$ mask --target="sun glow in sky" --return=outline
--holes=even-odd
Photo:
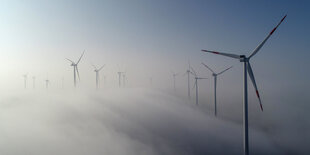
[[[1,88],[21,88],[23,82],[22,75],[28,73],[30,77],[35,76],[42,81],[48,77],[57,84],[63,76],[67,81],[70,87],[72,82],[72,70],[65,58],[77,60],[84,49],[86,53],[80,64],[80,69],[82,82],[92,87],[94,75],[91,64],[101,65],[106,64],[104,72],[110,81],[111,85],[117,84],[117,71],[122,70],[127,72],[132,85],[139,85],[143,80],[145,84],[152,75],[156,81],[164,86],[171,80],[170,70],[183,73],[189,60],[196,69],[198,73],[204,76],[210,76],[210,73],[199,63],[204,62],[216,69],[217,71],[234,64],[234,70],[226,76],[233,81],[238,81],[238,74],[241,70],[240,64],[236,61],[200,52],[201,48],[241,54],[249,54],[253,50],[284,15],[289,14],[286,20],[252,61],[257,80],[262,88],[274,89],[276,91],[282,87],[293,89],[304,89],[310,85],[306,81],[310,75],[309,70],[300,68],[310,65],[308,61],[309,21],[309,1],[301,1],[297,3],[292,1],[259,1],[255,2],[235,1],[143,1],[136,0],[132,1],[68,1],[1,1],[0,10],[0,40],[1,44],[0,49],[1,54],[0,61]],[[288,82],[294,80],[294,84]]]
[[[309,116],[310,100],[309,92],[310,82],[309,60],[310,22],[310,1],[295,1],[289,0],[277,1],[263,0],[257,1],[223,0],[56,0],[1,0],[0,6],[0,138],[0,154],[45,154],[84,154],[88,153],[99,154],[208,154],[220,154],[227,151],[239,154],[242,150],[242,65],[238,60],[202,52],[201,49],[220,51],[229,53],[249,55],[263,40],[286,13],[287,17],[258,53],[250,59],[265,111],[260,110],[253,86],[249,83],[249,107],[250,145],[251,151],[258,154],[295,154],[309,152],[310,126]],[[199,106],[194,106],[194,99],[187,100],[187,80],[186,71],[189,63],[195,69],[199,77],[206,77],[210,79],[199,81]],[[210,66],[217,73],[228,67],[233,66],[230,70],[219,76],[217,85],[218,117],[213,117],[213,80],[211,72],[201,65],[202,62]],[[67,58],[76,62],[85,49],[85,54],[78,66],[81,77],[77,88],[73,92],[73,68]],[[100,74],[100,90],[95,92],[95,73],[92,64],[98,67],[106,64]],[[126,86],[118,89],[118,73],[126,72]],[[178,73],[176,80],[177,91],[173,91],[172,71]],[[24,89],[23,74],[28,74],[27,89]],[[45,89],[45,79],[50,79],[50,89]],[[32,89],[32,77],[36,77],[36,89]],[[191,94],[194,95],[193,83],[195,79],[191,76]],[[62,89],[62,79],[64,79],[64,89]]]

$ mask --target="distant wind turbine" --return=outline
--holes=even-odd
[[[178,76],[178,73],[176,73],[172,71],[171,71],[173,78],[173,86],[175,93],[176,91],[176,76]]]
[[[100,81],[99,75],[99,71],[106,65],[101,66],[98,70],[95,65],[91,65],[93,66],[95,70],[94,71],[96,74],[96,89],[100,88],[99,87],[99,79]]]
[[[218,73],[215,73],[211,68],[206,65],[207,64],[201,63],[212,72],[212,76],[214,77],[214,113],[216,117],[217,115],[217,101],[216,103],[217,99],[217,95],[216,97],[217,89],[217,76],[223,73],[231,68],[232,68],[232,66]]]
[[[196,105],[200,104],[198,102],[198,80],[205,79],[206,79],[208,78],[198,77],[195,71],[192,67],[189,68],[193,71],[189,72],[193,75],[194,75],[195,81],[194,87],[196,88]]]
[[[24,79],[24,87],[26,90],[27,86],[28,73],[27,73],[23,75]]]
[[[121,87],[121,78],[122,72],[119,71],[118,73],[119,81],[119,87]]]
[[[72,63],[71,66],[73,66],[74,70],[73,69],[74,75],[74,87],[76,87],[76,73],[78,75],[79,81],[80,79],[78,68],[77,65],[78,65],[81,59],[84,54],[85,50],[84,50],[78,61],[76,63],[73,61],[67,58],[66,59]]]
[[[257,87],[252,69],[249,61],[263,46],[265,43],[275,31],[278,27],[284,20],[286,18],[286,14],[277,25],[277,26],[272,29],[272,30],[262,42],[256,47],[252,53],[252,54],[247,57],[246,55],[240,55],[225,53],[214,51],[207,50],[203,50],[201,51],[206,52],[225,56],[237,59],[241,62],[243,63],[243,78],[244,82],[243,87],[244,85],[243,94],[243,119],[244,135],[243,139],[244,143],[244,154],[247,155],[249,154],[248,129],[248,97],[247,78],[247,74],[249,74],[249,76],[255,89],[257,97],[258,97],[260,105],[261,110],[263,111],[263,109],[259,93]]]
[[[46,88],[47,90],[50,82],[49,79],[46,79],[45,81],[46,85]]]
[[[190,78],[191,70],[190,72],[191,65],[190,67],[190,62],[188,62],[188,66],[189,65],[187,70],[184,75],[187,74],[188,82],[188,99],[189,101],[191,97],[190,94]]]

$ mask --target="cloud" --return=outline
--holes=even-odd
[[[0,111],[0,154],[11,155],[27,154],[36,155],[83,155],[87,154],[94,155],[100,154],[123,155],[153,155],[176,154],[180,155],[201,154],[242,154],[242,128],[241,124],[237,122],[214,117],[208,114],[202,109],[189,103],[181,97],[177,97],[161,91],[141,89],[114,89],[95,92],[35,92],[8,94],[1,100]],[[250,144],[251,154],[285,154],[279,141],[277,135],[273,136],[261,129],[254,126],[250,130]],[[283,130],[279,132],[287,132]]]

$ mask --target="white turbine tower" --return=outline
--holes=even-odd
[[[190,69],[191,67],[189,61],[188,64],[189,66],[184,75],[187,74],[188,84],[188,99],[189,101],[191,97],[190,94],[190,76],[191,72]]]
[[[212,72],[212,75],[214,79],[214,113],[216,117],[217,115],[217,98],[216,96],[217,92],[217,76],[223,73],[231,68],[232,68],[232,66],[218,73],[215,73],[211,68],[206,65],[207,64],[201,63]]]
[[[98,70],[96,67],[97,66],[91,65],[93,66],[95,70],[94,71],[96,74],[96,89],[100,88],[99,87],[99,79],[100,81],[99,75],[99,71],[106,65],[101,66]]]
[[[47,78],[45,81],[46,85],[46,88],[47,90],[50,82]]]
[[[198,105],[198,80],[205,79],[206,79],[208,78],[198,77],[195,71],[192,67],[189,68],[193,71],[189,72],[193,75],[194,75],[195,81],[194,87],[196,88],[196,105]]]
[[[28,73],[23,75],[24,79],[24,87],[26,90],[27,86]]]
[[[247,155],[249,154],[248,129],[248,98],[247,79],[247,74],[249,74],[249,76],[255,89],[257,97],[258,97],[261,109],[263,112],[263,109],[261,101],[258,90],[256,84],[253,72],[249,61],[262,47],[265,43],[275,31],[278,27],[284,20],[286,18],[286,14],[277,25],[277,26],[272,29],[272,30],[267,36],[254,50],[250,56],[232,54],[219,52],[215,51],[203,50],[201,51],[225,56],[237,59],[241,62],[243,63],[243,78],[244,82],[243,97],[243,119],[244,135],[243,139],[244,143],[244,154]]]
[[[118,73],[119,81],[119,87],[121,87],[121,78],[122,72],[119,71]]]
[[[79,81],[80,79],[78,68],[77,65],[78,65],[81,59],[84,54],[85,50],[84,50],[78,61],[76,63],[73,61],[67,58],[66,59],[72,63],[71,66],[73,66],[74,71],[73,69],[74,75],[74,87],[76,87],[76,73],[78,75]]]
[[[176,76],[178,76],[178,73],[176,73],[172,71],[171,71],[173,78],[173,86],[175,93],[176,91]]]

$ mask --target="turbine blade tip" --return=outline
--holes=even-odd
[[[282,18],[281,22],[284,21],[285,17],[286,19],[287,14]]]

